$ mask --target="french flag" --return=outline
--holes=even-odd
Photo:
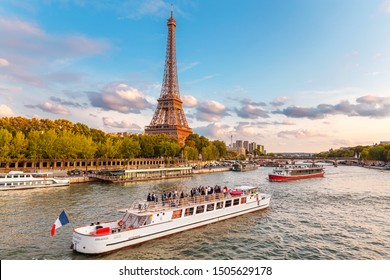
[[[69,220],[64,210],[63,210],[53,225],[51,231],[51,236],[54,236],[56,229],[60,228],[60,227],[65,225],[69,223]]]

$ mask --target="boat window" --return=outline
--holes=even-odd
[[[220,209],[223,208],[223,202],[217,202],[216,205],[216,209]]]
[[[242,197],[244,198],[241,198],[241,204],[247,203],[246,202],[246,197]]]
[[[210,204],[208,204],[207,207],[207,211],[213,211],[214,209],[214,203]]]
[[[233,204],[234,206],[239,204],[239,199],[234,199]]]
[[[185,216],[189,216],[193,215],[194,211],[194,208],[192,207],[190,208],[186,208],[185,212]]]
[[[232,201],[230,200],[229,200],[225,202],[225,207],[230,207],[232,205]]]
[[[204,205],[200,206],[197,206],[196,213],[197,214],[203,213],[204,211],[204,207],[205,209]]]
[[[173,210],[172,219],[176,219],[181,217],[182,213],[182,209],[174,211]]]

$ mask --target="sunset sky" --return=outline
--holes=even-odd
[[[166,24],[172,3],[177,24],[176,34],[178,71],[180,91],[187,120],[194,132],[212,139],[224,140],[229,145],[231,140],[246,140],[265,145],[267,152],[318,152],[345,146],[369,145],[390,139],[390,0],[384,0],[252,0],[178,0],[174,1],[154,0],[101,1],[97,0],[48,0],[14,1],[0,0],[0,116],[21,116],[31,118],[67,119],[109,132],[120,131],[143,132],[144,127],[150,123],[159,97],[163,77],[167,32]]]

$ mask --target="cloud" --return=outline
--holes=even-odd
[[[327,104],[320,104],[315,107],[305,107],[291,106],[286,108],[282,110],[277,110],[272,113],[276,114],[283,114],[288,117],[297,118],[322,119],[328,115],[334,115],[341,114],[349,116],[359,116],[377,118],[381,118],[390,116],[390,97],[381,97],[370,95],[366,95],[368,96],[363,96],[356,99],[356,104],[352,104],[348,101],[342,101],[335,105]]]
[[[198,64],[199,66],[199,62],[193,62],[191,63],[183,64],[179,64],[178,67],[179,67],[178,72],[181,73],[182,73],[191,69],[197,66]]]
[[[249,119],[256,119],[260,117],[263,118],[269,118],[268,111],[264,110],[262,106],[258,106],[250,105],[249,104],[244,106],[239,109],[236,108],[235,111],[239,117]]]
[[[377,76],[381,74],[380,72],[376,71],[374,72],[365,73],[367,74],[365,75],[372,76]]]
[[[258,131],[263,131],[262,126],[255,123],[244,122],[240,122],[235,126],[230,126],[226,124],[216,123],[212,123],[202,127],[198,127],[194,128],[194,132],[207,137],[210,139],[225,139],[230,143],[232,135],[236,138],[244,138],[251,139],[258,138],[264,136]]]
[[[0,58],[0,67],[4,67],[9,66],[9,61],[3,58]]]
[[[234,110],[239,117],[247,119],[256,119],[260,117],[263,118],[269,118],[268,111],[263,108],[267,106],[268,105],[264,102],[255,102],[248,98],[238,99],[239,98],[234,98],[231,100],[238,101],[242,104],[242,108],[235,108]]]
[[[260,125],[293,125],[297,124],[295,123],[291,120],[288,119],[286,120],[279,121],[275,120],[277,121],[272,121],[258,122],[255,124]]]
[[[33,108],[38,108],[42,110],[43,111],[54,114],[63,115],[68,115],[70,114],[69,109],[64,106],[60,104],[54,104],[50,102],[46,102],[42,104],[32,105],[25,105],[25,107],[35,109]]]
[[[270,101],[270,104],[276,107],[283,106],[286,102],[288,99],[288,97],[284,96],[279,97],[275,98],[271,103]]]
[[[138,19],[147,16],[152,15],[150,16],[166,17],[170,8],[170,4],[162,0],[146,0],[142,1],[126,1],[122,6],[122,11],[125,10],[127,14],[119,18],[123,19],[125,18],[134,19]],[[177,9],[174,10],[177,11]]]
[[[9,117],[14,116],[14,114],[11,108],[4,104],[0,104],[0,117]]]
[[[1,66],[8,66],[6,74],[10,79],[14,79],[35,86],[44,86],[48,83],[52,82],[59,83],[67,83],[70,81],[79,81],[82,77],[81,73],[61,72],[55,72],[59,65],[63,67],[64,60],[68,64],[77,59],[101,54],[111,47],[109,43],[106,39],[91,38],[81,34],[59,34],[49,33],[33,22],[17,18],[2,17],[0,20],[0,38],[8,38],[0,43],[0,53],[7,53],[7,59],[1,58]],[[55,73],[50,73],[53,69]]]
[[[288,130],[280,131],[277,135],[278,137],[283,138],[292,138],[303,139],[317,137],[326,137],[326,135],[308,130],[302,129],[298,129],[300,130]]]
[[[52,101],[60,104],[66,106],[78,108],[84,108],[88,105],[86,103],[82,104],[72,101],[68,101],[58,97],[52,96],[50,98],[51,102]]]
[[[106,126],[117,128],[124,128],[133,130],[137,130],[137,131],[141,130],[141,127],[139,125],[123,120],[120,122],[115,121],[111,118],[107,117],[103,117],[103,124]]]
[[[238,138],[239,136],[251,138],[259,137],[263,137],[263,135],[258,131],[262,131],[262,126],[254,123],[243,122],[239,122],[237,126],[234,127],[235,131],[235,135],[236,134]]]
[[[198,107],[197,108],[197,112],[196,117],[200,120],[204,121],[217,122],[223,117],[228,115],[226,106],[216,101],[212,100],[207,100],[207,101],[200,103]]]
[[[383,2],[382,6],[382,10],[386,13],[390,13],[390,0],[387,0]]]
[[[194,132],[204,136],[210,139],[227,139],[232,134],[233,130],[229,125],[226,125],[218,123],[212,123],[206,126],[194,128]]]
[[[125,84],[121,83],[112,83],[103,88],[102,92],[88,92],[88,97],[90,101],[92,106],[100,108],[104,110],[110,110],[117,111],[123,113],[133,113],[140,114],[141,110],[150,109],[153,107],[152,104],[147,101],[144,94],[137,89],[131,87]]]
[[[181,97],[183,102],[183,106],[193,108],[191,107],[196,107],[198,103],[198,100],[193,96],[189,95],[185,95]]]
[[[241,104],[245,105],[260,106],[264,107],[268,105],[264,102],[255,102],[248,98],[243,98],[238,100]],[[232,100],[237,100],[233,98]]]
[[[197,79],[191,81],[185,82],[185,84],[190,85],[198,83],[204,81],[211,79],[212,79],[217,76],[219,76],[219,74],[210,74],[212,75],[207,75]]]
[[[0,21],[0,36],[7,39],[1,45],[1,49],[8,53],[15,54],[15,53],[24,57],[25,61],[30,61],[37,58],[42,59],[46,58],[51,59],[63,59],[67,57],[89,56],[102,53],[109,48],[109,44],[106,40],[100,39],[94,39],[81,35],[60,35],[47,33],[34,23],[18,19],[2,18]]]

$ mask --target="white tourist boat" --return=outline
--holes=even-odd
[[[53,178],[52,172],[42,173],[25,173],[21,171],[12,171],[4,174],[0,174],[0,190],[15,190],[37,188],[55,187],[62,186],[67,186],[70,184],[69,180]]]
[[[241,215],[269,207],[271,195],[259,192],[257,187],[241,186],[231,191],[167,200],[163,203],[159,203],[152,201],[138,200],[133,203],[131,208],[118,210],[124,213],[121,218],[113,221],[92,223],[90,225],[74,228],[71,248],[79,253],[92,254],[98,254],[112,251],[154,239],[205,225]]]

